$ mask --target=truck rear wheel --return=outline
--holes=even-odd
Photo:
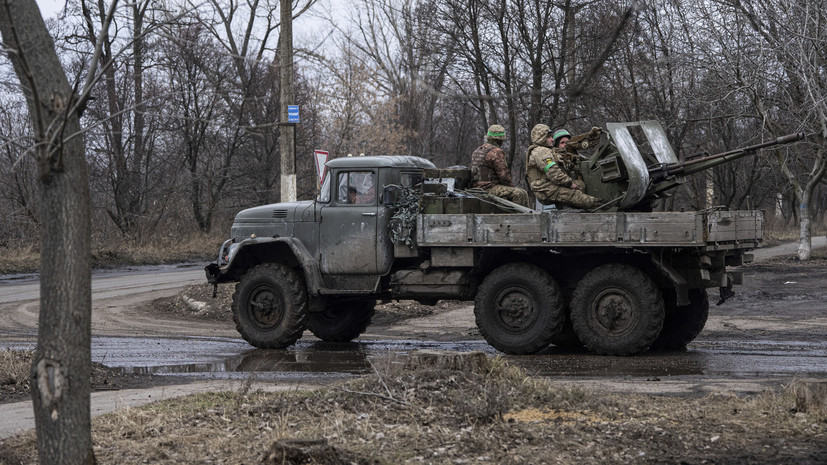
[[[564,319],[562,294],[557,283],[547,272],[536,266],[525,263],[512,263],[497,268],[484,279],[477,291],[474,308],[476,323],[485,340],[496,349],[507,354],[530,354],[541,350],[550,344],[551,337],[561,329]]]
[[[698,336],[703,329],[708,318],[709,308],[708,295],[706,289],[691,289],[689,293],[690,305],[678,307],[675,302],[675,295],[666,295],[666,311],[664,325],[658,338],[652,345],[652,349],[665,350],[684,350],[688,344]]]
[[[328,304],[324,312],[311,314],[308,328],[315,336],[324,341],[333,342],[349,342],[356,338],[364,332],[370,323],[375,311],[375,299],[363,300]]]
[[[268,349],[284,348],[293,344],[300,338],[307,324],[307,295],[303,281],[297,273],[283,264],[265,263],[250,269],[237,284],[232,303],[233,317],[237,329],[243,338],[252,345],[259,348]]]
[[[622,264],[608,264],[595,269],[585,275],[577,285],[573,294],[571,304],[571,317],[574,329],[581,342],[593,352],[605,355],[632,355],[643,351],[650,347],[660,334],[664,319],[664,301],[660,290],[648,275],[634,267]]]

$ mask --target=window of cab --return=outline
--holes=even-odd
[[[347,171],[337,173],[337,196],[336,201],[340,204],[350,204],[373,205],[376,201],[376,176],[374,172],[370,171]]]

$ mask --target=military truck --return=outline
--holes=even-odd
[[[667,168],[657,164],[649,166],[642,159],[672,151],[659,124],[640,122],[646,127],[648,141],[634,141],[624,134],[631,123],[615,126],[591,149],[600,156],[580,155],[587,177],[608,178],[600,183],[614,183],[613,200],[601,211],[535,211],[469,188],[470,169],[439,169],[428,160],[411,156],[376,156],[337,158],[328,162],[320,191],[316,199],[255,207],[237,213],[229,239],[221,245],[217,261],[205,267],[209,283],[237,282],[231,308],[237,329],[246,341],[259,348],[284,348],[296,342],[307,328],[321,340],[344,342],[358,338],[370,324],[377,300],[406,299],[433,305],[438,299],[473,300],[476,324],[485,340],[497,350],[510,354],[533,354],[551,345],[583,345],[599,355],[633,355],[651,348],[682,349],[703,330],[709,310],[708,288],[719,288],[719,304],[732,295],[732,286],[742,283],[742,272],[732,269],[752,260],[748,250],[761,246],[764,219],[761,211],[727,211],[719,210],[672,212],[623,211],[649,196],[643,178]]]

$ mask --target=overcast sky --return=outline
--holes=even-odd
[[[55,15],[62,9],[65,4],[65,0],[37,0],[42,16],[46,19]]]
[[[314,48],[318,46],[317,41],[321,41],[327,36],[326,32],[330,27],[329,21],[320,18],[331,16],[345,20],[348,2],[343,0],[317,0],[317,3],[294,24],[294,42],[298,45]],[[66,4],[66,0],[37,0],[43,18],[48,19],[58,14]],[[112,0],[106,0],[107,4]]]
[[[37,0],[41,13],[44,18],[48,18],[54,16],[62,9],[66,2],[66,0]],[[344,6],[348,3],[341,0],[317,0],[317,4],[312,9],[318,14],[323,14],[331,8],[334,12],[345,10]],[[313,16],[311,14],[306,16]]]

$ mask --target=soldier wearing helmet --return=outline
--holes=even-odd
[[[471,162],[471,169],[473,177],[473,187],[483,189],[493,195],[527,207],[528,203],[528,195],[525,190],[515,187],[512,180],[510,169],[507,164],[505,155],[501,147],[506,138],[506,132],[503,126],[496,124],[489,127],[486,136],[487,142],[480,146],[472,153]]]
[[[553,133],[553,147],[558,148],[565,149],[567,142],[571,139],[571,135],[569,131],[565,129],[559,129]]]
[[[600,205],[602,201],[583,192],[583,183],[573,179],[561,156],[566,150],[558,144],[567,143],[571,136],[569,132],[563,129],[553,132],[546,124],[538,124],[531,130],[531,138],[532,144],[528,150],[526,164],[526,176],[530,186],[539,202],[545,205],[554,204],[561,208],[579,208],[583,209],[594,208]]]

